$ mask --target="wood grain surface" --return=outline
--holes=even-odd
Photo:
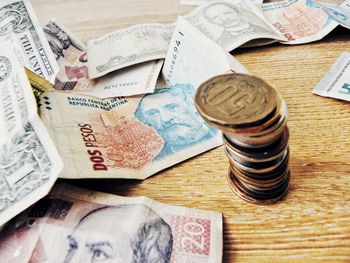
[[[350,262],[350,103],[317,96],[310,92],[342,52],[349,51],[350,30],[338,28],[319,42],[294,46],[275,44],[263,47],[236,50],[231,53],[253,74],[262,78],[280,90],[287,103],[289,110],[290,145],[291,153],[290,163],[292,175],[290,191],[284,199],[275,204],[264,206],[253,205],[241,200],[232,193],[226,181],[228,162],[222,147],[217,148],[157,174],[144,181],[122,180],[81,180],[68,182],[80,186],[125,196],[135,196],[144,195],[165,203],[215,211],[223,213],[224,223],[224,262],[279,262],[283,261],[298,262],[323,261],[328,262]],[[106,0],[102,1],[84,0],[31,0],[42,24],[54,18],[66,25],[69,29],[84,41],[127,26],[145,22],[174,22],[178,15],[188,13],[193,7],[180,5],[180,0]]]

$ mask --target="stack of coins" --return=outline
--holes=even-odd
[[[275,202],[285,195],[288,190],[290,177],[289,164],[289,133],[287,125],[287,107],[285,102],[278,91],[261,79],[253,76],[238,74],[227,74],[216,76],[201,84],[197,91],[195,99],[196,108],[204,120],[210,125],[222,131],[226,154],[230,163],[228,175],[228,181],[231,188],[238,196],[249,202],[259,204],[267,204]]]

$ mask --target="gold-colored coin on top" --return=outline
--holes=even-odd
[[[235,74],[225,74],[216,76],[208,80],[201,84],[196,93],[195,100],[195,105],[201,116],[210,124],[218,128],[222,126],[236,128],[244,128],[258,125],[264,122],[274,114],[279,104],[279,96],[276,90],[271,86],[261,79],[247,74],[233,73]]]

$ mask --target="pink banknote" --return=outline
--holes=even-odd
[[[303,0],[285,0],[283,1],[274,2],[261,5],[261,8],[264,14],[281,34],[285,36],[287,40],[285,43],[290,44],[300,44],[318,40],[322,38],[335,28],[338,24],[334,20],[330,18],[328,14],[321,9],[311,1]]]
[[[0,262],[29,262],[33,263],[40,262],[161,262],[222,262],[222,219],[221,214],[180,207],[165,205],[144,197],[128,198],[88,191],[75,188],[68,185],[58,185],[48,197],[43,199],[12,221],[2,230],[0,240]]]

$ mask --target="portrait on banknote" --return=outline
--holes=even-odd
[[[46,37],[49,43],[51,49],[60,67],[61,71],[57,74],[56,84],[59,84],[61,82],[70,82],[89,78],[88,74],[87,59],[87,54],[85,50],[85,47],[68,32],[65,31],[62,26],[51,20],[43,29]],[[64,85],[65,89],[69,86],[72,90],[75,85]],[[56,85],[55,88],[58,89],[63,85]]]
[[[143,96],[125,97],[119,97],[103,100],[95,98],[65,93],[51,92],[44,94],[40,109],[42,119],[46,122],[64,160],[66,166],[60,176],[70,178],[80,176],[82,169],[85,170],[84,174],[90,177],[124,177],[128,178],[148,176],[177,162],[182,159],[191,157],[203,151],[213,145],[221,144],[219,132],[208,126],[198,115],[193,104],[194,89],[192,85],[186,84],[178,84],[173,86],[158,88],[154,93]]]
[[[69,241],[69,247],[64,262],[75,262],[74,258],[78,259],[82,262],[95,262],[97,259],[105,262],[163,262],[165,263],[170,261],[172,246],[172,234],[170,226],[157,214],[151,209],[144,205],[127,205],[114,207],[108,206],[95,209],[83,216],[74,229],[67,237]],[[130,223],[130,216],[139,213],[147,216],[143,218],[138,218],[137,222]],[[115,218],[110,224],[100,224],[96,226],[96,222],[102,222],[107,218]],[[86,251],[86,247],[90,248]]]
[[[190,15],[187,19],[199,29],[208,36],[211,36],[212,39],[222,47],[227,47],[237,39],[241,38],[244,36],[255,34],[257,33],[262,34],[266,33],[271,34],[271,29],[265,25],[265,22],[258,16],[250,11],[244,2],[239,4],[234,4],[224,1],[220,2],[214,2],[209,4],[204,7],[195,15]]]
[[[170,262],[173,244],[173,234],[170,226],[159,214],[144,204],[126,204],[115,206],[106,206],[89,203],[88,209],[86,202],[74,200],[54,199],[43,199],[31,208],[26,219],[16,229],[6,228],[1,241],[5,246],[26,240],[33,243],[31,250],[28,255],[22,254],[22,260],[27,259],[31,262],[41,262],[47,260],[51,262],[94,262],[98,261],[105,262]],[[42,224],[39,229],[38,224]],[[32,238],[28,237],[31,233]]]
[[[64,50],[68,49],[71,44],[71,41],[68,35],[56,25],[53,23],[48,23],[45,28],[43,28],[45,35],[46,33],[46,38],[48,39],[50,47],[53,52],[57,61],[58,58],[66,56],[64,54]]]
[[[96,78],[104,75],[112,71],[147,61],[162,58],[165,56],[173,30],[173,25],[163,24],[141,24],[113,32],[94,40],[88,41],[87,49],[89,56],[89,76],[92,78]]]
[[[65,184],[57,184],[49,195],[24,211],[0,230],[0,262],[22,263],[27,262],[35,263],[48,262],[62,263],[79,262],[90,263],[88,262],[155,263],[182,262],[221,262],[222,256],[222,215],[218,213],[168,205],[160,203],[146,197],[124,197],[76,188]]]
[[[158,89],[156,90],[155,94],[143,96],[134,114],[137,119],[156,130],[160,134],[164,141],[164,144],[161,151],[156,157],[156,159],[161,159],[174,153],[178,152],[212,137],[217,133],[217,131],[209,127],[199,116],[193,105],[194,87],[190,84],[177,84],[168,88]]]

